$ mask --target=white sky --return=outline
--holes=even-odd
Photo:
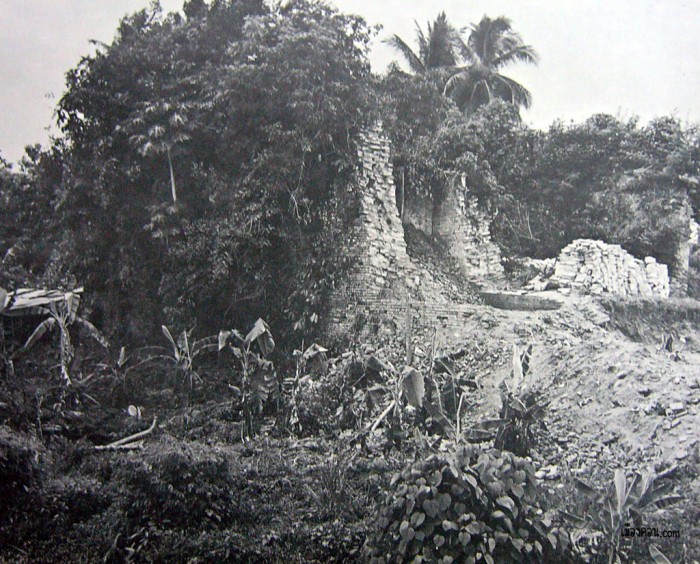
[[[371,24],[383,24],[379,40],[397,33],[414,46],[415,20],[424,28],[443,9],[452,23],[460,27],[479,20],[484,15],[510,17],[515,30],[538,51],[541,61],[538,67],[517,65],[503,72],[525,84],[533,93],[533,107],[523,115],[529,124],[545,129],[554,119],[581,121],[594,113],[603,112],[629,117],[637,115],[644,121],[672,113],[683,120],[700,123],[700,0],[432,0],[332,0],[341,10],[362,15]],[[148,5],[149,0],[0,0],[0,154],[10,162],[19,159],[25,145],[47,141],[54,105],[64,89],[64,73],[91,51],[88,39],[110,42],[122,16]],[[376,43],[371,59],[375,70],[381,71],[396,56],[386,45]],[[180,8],[183,0],[160,0],[166,10]]]

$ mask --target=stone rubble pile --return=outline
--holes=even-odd
[[[561,251],[556,263],[554,274],[550,280],[561,287],[569,287],[582,293],[597,295],[607,293],[623,296],[658,297],[669,298],[669,278],[667,266],[658,262],[652,257],[646,257],[643,261],[636,259],[618,245],[612,245],[599,241],[587,239],[577,239]]]

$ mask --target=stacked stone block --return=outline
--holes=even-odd
[[[610,245],[603,242],[587,239],[580,239],[574,241],[561,252],[557,260],[554,273],[551,280],[562,287],[570,287],[582,293],[595,294],[609,293],[622,296],[634,296],[667,298],[669,294],[669,279],[667,266],[658,262],[652,257],[646,257],[644,261],[636,259],[618,245]]]

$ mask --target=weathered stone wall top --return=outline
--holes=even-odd
[[[597,294],[608,293],[624,296],[658,297],[667,298],[669,294],[669,278],[667,266],[658,262],[652,257],[646,257],[644,261],[636,259],[618,245],[610,245],[603,242],[587,239],[580,239],[574,241],[561,252],[557,260],[554,273],[551,280],[563,287],[570,287],[583,293]]]

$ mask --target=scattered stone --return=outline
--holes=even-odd
[[[549,467],[546,478],[550,480],[552,480],[560,478],[559,466],[557,465],[556,465]]]
[[[684,410],[685,406],[683,402],[674,402],[669,405],[669,410],[673,412],[679,412]]]
[[[643,386],[645,387],[641,387],[637,390],[639,394],[643,396],[644,397],[648,397],[652,392],[652,391],[649,387]]]
[[[604,438],[602,442],[603,442],[604,445],[610,445],[618,441],[620,437],[619,434],[615,433],[611,433],[608,437]]]

